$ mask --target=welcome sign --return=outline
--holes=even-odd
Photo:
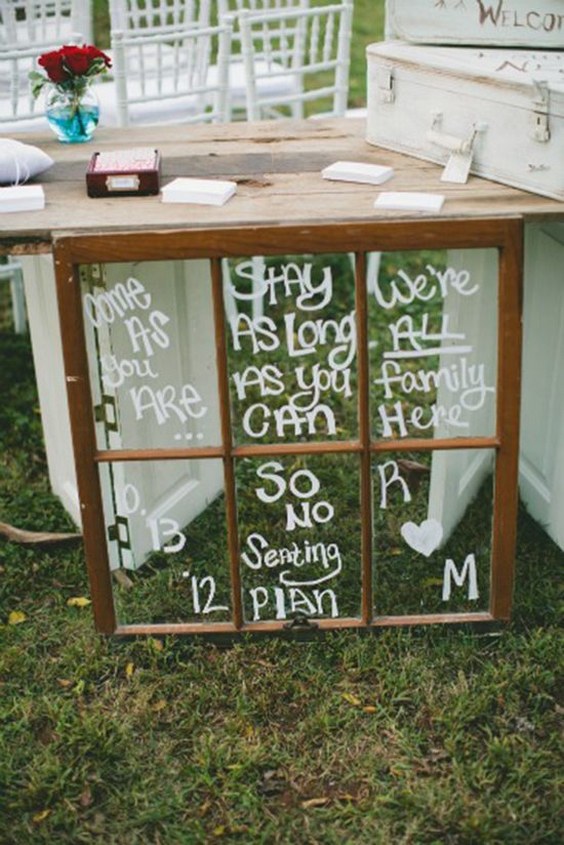
[[[415,43],[526,47],[564,49],[564,10],[560,0],[387,0],[388,37],[397,38]]]
[[[520,338],[519,333],[520,224],[490,220],[470,222],[404,222],[338,227],[227,230],[217,233],[182,233],[64,238],[56,246],[63,345],[87,558],[97,628],[106,633],[197,633],[216,634],[504,619],[510,611],[515,537]]]

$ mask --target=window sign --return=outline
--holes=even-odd
[[[228,332],[231,401],[233,410],[235,443],[277,443],[291,441],[343,440],[358,436],[356,374],[356,340],[354,264],[347,254],[323,255],[279,256],[264,260],[259,264],[253,259],[236,259],[230,262],[226,290],[229,313]]]
[[[176,445],[219,445],[220,437],[215,350],[208,340],[213,334],[209,261],[150,262],[94,265],[81,268],[84,322],[89,350],[89,364],[97,430],[97,441],[100,448],[129,448],[166,447]]]
[[[497,366],[497,290],[492,284],[492,278],[458,267],[453,256],[441,251],[419,253],[384,254],[379,277],[374,279],[369,298],[369,324],[371,364],[373,435],[385,439],[414,437],[421,438],[454,438],[468,436],[492,436],[495,431],[495,406]],[[480,250],[485,263],[490,251]],[[485,297],[484,284],[489,288]]]
[[[261,230],[112,236],[111,244],[98,237],[63,238],[55,248],[64,355],[87,558],[97,628],[105,633],[196,633],[235,635],[239,632],[286,631],[501,619],[509,617],[515,540],[520,340],[519,327],[520,228],[518,223],[491,220],[472,223],[422,222]]]
[[[493,450],[439,450],[430,452],[388,452],[380,454],[373,464],[374,505],[373,594],[375,611],[380,616],[442,613],[446,610],[460,612],[488,611],[490,595],[490,565],[492,553],[492,519],[494,460]],[[482,472],[480,480],[466,471],[474,462],[478,464]],[[467,484],[473,484],[473,491],[468,491]]]
[[[245,619],[254,622],[265,619],[288,620],[298,615],[313,618],[360,617],[361,552],[360,507],[360,461],[356,454],[316,455],[257,459],[242,459],[237,466],[237,496],[240,533],[240,553]]]

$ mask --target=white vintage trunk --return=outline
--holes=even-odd
[[[400,39],[414,43],[439,44],[473,44],[487,46],[546,48],[564,49],[564,5],[562,0],[386,0],[387,37]]]
[[[467,156],[471,159],[471,172],[480,176],[564,201],[564,52],[535,53],[531,51],[446,47],[421,47],[393,41],[369,45],[367,49],[368,70],[367,101],[367,142],[445,165],[453,154]]]

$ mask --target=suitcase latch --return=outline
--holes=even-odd
[[[533,115],[533,137],[537,142],[544,143],[548,142],[551,136],[550,134],[549,119],[547,114],[534,112]]]
[[[547,82],[543,80],[533,80],[534,91],[533,98],[532,131],[532,136],[534,140],[540,143],[545,143],[549,141],[551,136],[549,122],[550,93]]]
[[[378,92],[379,102],[384,103],[393,103],[395,99],[393,68],[384,66],[376,69],[376,81]]]

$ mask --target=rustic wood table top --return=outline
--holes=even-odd
[[[0,214],[0,252],[25,253],[49,251],[54,238],[71,234],[92,234],[155,229],[163,230],[271,225],[308,225],[333,222],[354,222],[422,218],[412,213],[374,210],[373,203],[380,190],[435,192],[447,196],[440,215],[424,215],[429,218],[522,217],[525,221],[564,218],[564,203],[472,176],[465,186],[440,182],[442,167],[367,144],[364,119],[311,120],[190,126],[184,125],[98,130],[92,144],[64,146],[47,134],[21,135],[18,140],[37,145],[54,159],[55,165],[36,180],[44,186],[46,201],[45,210]],[[160,150],[162,158],[162,186],[179,176],[232,179],[238,183],[237,195],[222,207],[187,204],[162,204],[159,196],[135,197],[88,198],[84,176],[92,153],[125,149],[150,146]],[[389,165],[395,169],[395,177],[384,186],[328,181],[320,176],[321,169],[339,159]]]

